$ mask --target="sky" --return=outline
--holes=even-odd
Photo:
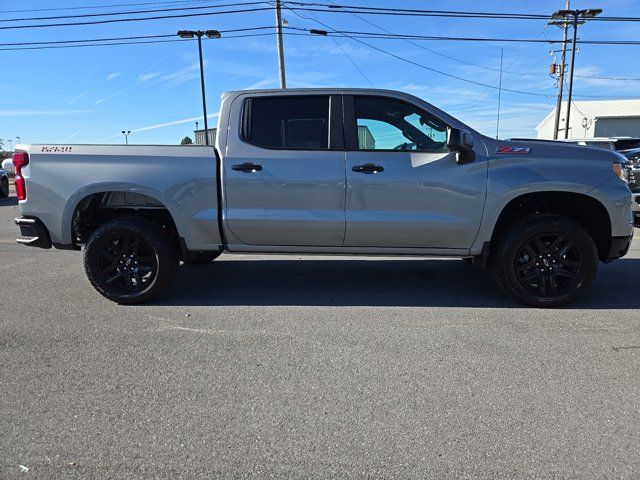
[[[196,120],[203,128],[197,43],[191,40],[166,43],[11,51],[0,45],[0,139],[31,143],[125,143],[121,130],[131,130],[130,144],[178,144],[184,136],[192,137]],[[497,87],[500,79],[500,57],[503,52],[502,88],[539,94],[531,96],[502,90],[499,138],[535,137],[535,126],[555,107],[556,82],[548,73],[549,65],[560,58],[549,44],[512,43],[362,39],[367,45],[346,37],[325,37],[306,33],[283,37],[288,87],[372,87],[400,90],[421,97],[488,136],[495,136],[499,90],[445,76],[396,58],[398,56],[457,77]],[[541,20],[501,20],[298,12],[285,9],[282,14],[290,27],[397,33],[422,35],[546,39],[561,39],[561,30]],[[222,38],[203,41],[207,102],[210,126],[215,124],[221,93],[230,90],[279,87],[275,35],[236,38],[224,33]],[[223,30],[274,25],[274,12],[255,5],[245,13],[76,26],[0,29],[0,44],[103,38],[126,36],[175,34],[179,30],[215,29]],[[640,98],[640,46],[583,45],[576,53],[574,100]],[[152,5],[132,5],[154,0],[56,0],[0,0],[0,26],[35,24],[39,22],[1,22],[8,19],[230,4],[232,0],[161,1]],[[548,14],[564,7],[564,0],[511,1],[421,0],[333,0],[337,3],[381,7]],[[579,28],[579,38],[586,40],[639,40],[640,22],[591,22]],[[602,8],[606,16],[640,17],[640,0],[572,0],[571,8]],[[35,11],[42,9],[118,5],[88,9]],[[591,77],[636,78],[626,82]]]

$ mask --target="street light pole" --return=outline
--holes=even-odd
[[[123,136],[124,134],[126,145],[128,145],[128,137],[131,132],[130,130],[125,131],[124,129],[122,132]]]
[[[202,37],[205,36],[208,38],[220,38],[221,36],[220,32],[216,30],[209,30],[203,31],[199,30],[197,31],[178,31],[177,35],[184,39],[197,37],[198,41],[199,58],[199,62],[201,82],[201,90],[204,121],[205,145],[209,145],[209,134],[206,104],[205,84],[204,73],[202,47]]]
[[[208,127],[208,123],[206,105],[205,85],[204,76],[203,60],[202,49],[202,36],[200,33],[197,37],[198,41],[199,56],[199,60],[201,83],[202,100],[203,110],[204,123],[205,135],[205,145],[209,145]]]

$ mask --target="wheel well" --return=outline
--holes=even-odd
[[[154,198],[139,193],[107,191],[92,194],[85,197],[77,205],[72,217],[72,238],[75,246],[86,243],[90,235],[101,225],[114,218],[135,216],[149,219],[155,222],[168,232],[173,239],[179,244],[179,234],[173,218],[167,208],[160,202]]]
[[[606,208],[597,200],[587,195],[567,192],[536,192],[517,197],[509,202],[500,214],[492,235],[492,243],[511,222],[522,216],[539,213],[553,213],[571,218],[580,223],[592,236],[597,246],[600,259],[606,259],[608,254],[611,240],[611,222]]]

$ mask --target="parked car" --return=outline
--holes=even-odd
[[[626,137],[594,137],[596,138],[580,139],[573,139],[561,140],[570,143],[575,143],[580,145],[608,149],[608,150],[619,151],[631,149],[640,148],[640,138]]]
[[[640,228],[640,148],[634,148],[634,149],[619,151],[627,158],[628,162],[625,167],[628,184],[633,196],[632,208],[635,220],[635,225]]]
[[[4,169],[0,169],[0,198],[7,198],[9,195],[9,177],[7,173]]]
[[[16,221],[22,232],[19,243],[45,248],[84,249],[84,266],[90,282],[104,297],[122,304],[146,302],[164,290],[176,275],[180,262],[208,262],[224,251],[260,253],[403,255],[467,258],[490,272],[500,289],[527,306],[554,307],[575,301],[592,285],[600,261],[608,262],[626,255],[633,235],[630,191],[622,179],[621,156],[615,152],[554,142],[515,142],[490,139],[421,99],[399,92],[370,89],[291,89],[229,92],[222,97],[215,146],[18,145],[14,158],[21,215]]]
[[[15,171],[14,166],[12,160],[12,158],[8,158],[4,160],[3,160],[0,168],[6,172],[9,176],[13,176],[15,175]]]
[[[512,138],[511,141],[544,142],[551,142],[549,141],[568,143],[596,148],[600,148],[613,151],[620,151],[638,148],[640,148],[640,138],[628,137],[593,137],[595,138],[573,139],[557,139],[559,140],[541,139]]]

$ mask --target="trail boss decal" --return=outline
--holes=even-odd
[[[531,151],[529,147],[515,147],[503,146],[499,146],[496,150],[495,154],[527,154]]]
[[[65,153],[73,151],[71,146],[42,146],[41,152],[48,153]]]

